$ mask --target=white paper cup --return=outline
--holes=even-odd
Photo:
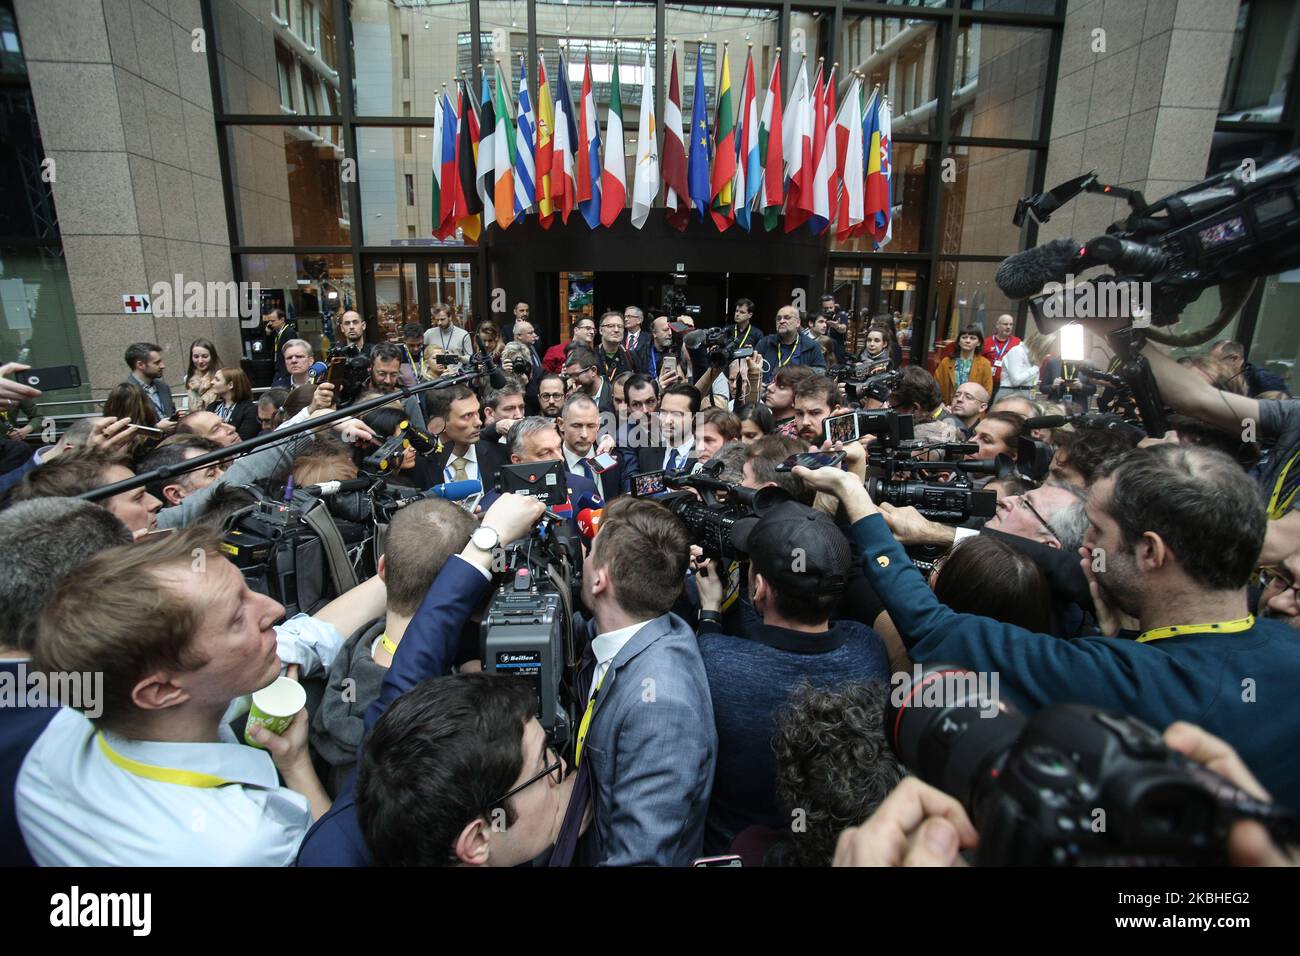
[[[253,727],[260,726],[277,735],[282,734],[288,727],[295,715],[304,708],[306,701],[306,691],[300,683],[285,676],[280,676],[271,684],[253,693],[251,706],[245,730],[245,741],[252,746],[261,747],[250,734]]]

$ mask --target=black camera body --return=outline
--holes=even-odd
[[[322,381],[335,385],[336,393],[336,407],[340,408],[354,403],[366,388],[369,382],[371,362],[369,358],[361,353],[358,347],[351,345],[333,347],[327,351],[326,360],[328,366]]]
[[[1027,719],[981,684],[980,676],[954,665],[929,663],[894,687],[885,711],[890,745],[907,768],[963,803],[981,837],[975,861],[980,865],[1067,866],[1225,865],[1228,827],[1239,818],[1257,819],[1278,834],[1294,835],[1296,822],[1283,810],[1249,796],[1220,777],[1166,747],[1159,733],[1138,719],[1078,704],[1053,704]]]
[[[870,431],[878,437],[869,447],[869,465],[874,473],[867,481],[867,490],[873,501],[901,507],[914,506],[926,519],[948,523],[961,523],[973,517],[992,517],[996,511],[996,493],[976,489],[971,476],[975,474],[997,475],[997,463],[989,460],[955,460],[927,461],[913,456],[920,452],[967,453],[975,447],[965,443],[928,443],[913,439],[913,419],[891,410],[880,409],[858,413],[871,423],[861,429],[864,434]],[[946,482],[931,480],[931,476],[951,472],[951,479]]]
[[[657,500],[680,518],[687,526],[692,542],[701,546],[705,558],[715,559],[725,567],[738,558],[732,542],[732,532],[736,521],[743,517],[761,514],[780,502],[790,500],[790,495],[781,488],[771,487],[754,490],[716,478],[720,462],[714,468],[712,462],[694,472],[665,472],[662,476],[663,485],[673,489],[694,489],[698,495],[686,490],[677,490],[655,496]]]
[[[854,365],[841,365],[832,367],[827,374],[839,384],[846,398],[859,402],[867,398],[884,404],[901,380],[901,370],[888,368],[889,362],[870,363],[860,362]]]

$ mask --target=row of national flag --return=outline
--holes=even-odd
[[[679,230],[708,217],[721,232],[735,225],[749,232],[758,221],[770,232],[784,216],[784,232],[806,225],[817,236],[831,230],[838,240],[867,236],[878,249],[892,239],[892,154],[890,105],[877,88],[869,92],[857,73],[837,110],[834,66],[828,73],[821,61],[811,88],[802,62],[789,100],[783,108],[780,55],[775,59],[760,109],[751,51],[747,58],[739,90],[732,90],[729,53],[723,48],[712,124],[707,112],[702,56],[696,58],[694,105],[689,125],[684,127],[676,48],[673,52],[662,132],[655,118],[656,86],[648,52],[643,63],[640,120],[630,188],[627,174],[618,58],[612,66],[603,148],[588,56],[575,110],[563,53],[554,90],[539,57],[536,100],[531,96],[524,58],[520,57],[518,94],[515,98],[498,61],[493,85],[484,70],[478,97],[464,78],[451,95],[444,87],[435,109],[432,203],[433,236],[447,239],[459,229],[472,242],[492,223],[503,229],[535,210],[544,229],[558,216],[566,225],[575,208],[590,228],[612,225],[631,200],[631,224],[642,229],[662,186],[667,221]]]

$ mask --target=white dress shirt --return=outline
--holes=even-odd
[[[596,666],[592,676],[591,688],[589,692],[589,701],[608,671],[613,660],[631,638],[652,619],[646,619],[616,630],[597,635],[592,641],[592,650],[596,660]]]
[[[579,456],[566,445],[562,445],[562,452],[566,467],[569,472],[584,478],[590,478],[601,498],[607,500],[603,485],[603,475],[596,470],[594,459],[594,446],[589,450],[586,456]],[[590,475],[578,463],[583,460],[587,460],[590,468]]]
[[[313,822],[308,798],[280,785],[270,753],[238,741],[227,722],[247,707],[248,697],[233,700],[219,727],[219,742],[163,742],[128,739],[106,731],[103,740],[119,759],[114,763],[100,742],[95,726],[77,710],[65,707],[53,718],[23,761],[15,789],[15,811],[25,842],[41,866],[285,866],[294,863],[300,842]],[[301,663],[303,677],[327,671],[344,640],[335,627],[300,614],[275,630],[282,664]],[[207,775],[229,782],[223,786],[193,786],[143,777],[119,765],[123,761]]]
[[[694,445],[694,438],[693,436],[684,443],[674,448],[665,449],[663,460],[661,467],[667,470],[669,461],[674,451],[677,451],[677,460],[676,467],[679,468],[683,467],[693,451]]]
[[[481,480],[478,467],[476,446],[471,445],[463,456],[456,456],[454,451],[450,453],[444,471],[444,482],[455,481],[453,464],[461,457],[466,461],[466,480]]]

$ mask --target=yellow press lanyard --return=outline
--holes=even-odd
[[[789,364],[793,357],[798,347],[798,339],[796,336],[796,342],[792,345],[790,354],[783,359],[781,356],[781,344],[778,340],[776,344],[778,363],[778,367],[783,367]]]
[[[155,766],[137,761],[120,754],[112,749],[102,731],[96,734],[99,747],[109,761],[124,770],[136,776],[161,782],[196,788],[214,788],[230,785],[235,782],[209,774],[179,769]]]
[[[391,640],[385,632],[379,636],[380,643],[383,648],[390,656],[395,655],[398,645]]]
[[[1283,467],[1277,479],[1269,501],[1268,515],[1271,520],[1276,520],[1285,516],[1289,510],[1300,489],[1300,452],[1295,452]]]
[[[579,726],[577,741],[575,746],[574,763],[575,768],[579,766],[584,744],[593,715],[594,710],[604,678],[608,673],[608,668],[601,676],[589,701]]]
[[[733,332],[733,340],[736,340],[736,348],[744,348],[753,329],[752,323],[746,329],[743,338],[736,339],[736,337]]]
[[[1136,640],[1140,643],[1144,643],[1182,635],[1207,632],[1223,634],[1238,633],[1251,629],[1255,622],[1255,615],[1251,614],[1240,619],[1202,624],[1165,626],[1144,631]]]

